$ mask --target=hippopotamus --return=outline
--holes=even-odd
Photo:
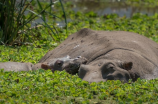
[[[71,35],[57,47],[47,53],[46,54],[39,62],[40,63],[49,62],[50,59],[54,59],[64,57],[68,55],[72,58],[74,58],[78,56],[82,56],[83,57],[87,60],[86,63],[81,63],[78,69],[77,73],[80,78],[86,81],[91,82],[97,82],[109,80],[119,80],[124,82],[128,82],[130,80],[135,81],[139,78],[144,79],[153,79],[158,77],[158,44],[155,42],[142,35],[135,33],[123,31],[97,31],[85,28]]]
[[[52,58],[51,60],[51,58],[46,61],[36,64],[32,67],[32,70],[43,69],[47,70],[50,69],[51,69],[52,72],[57,71],[55,70],[60,71],[66,70],[65,71],[71,74],[75,74],[78,73],[79,68],[81,64],[85,64],[87,61],[87,59],[83,57],[79,56],[76,56],[78,57],[72,59],[68,54],[66,57],[58,58]]]
[[[29,71],[41,69],[45,69],[46,70],[51,69],[52,73],[53,72],[57,70],[60,71],[67,70],[65,71],[71,74],[79,73],[78,72],[78,70],[80,66],[80,64],[83,64],[87,62],[87,61],[88,60],[83,57],[79,56],[73,59],[72,60],[68,54],[66,57],[58,58],[50,59],[49,61],[41,63],[38,63],[34,65],[31,63],[15,62],[1,62],[0,65],[0,69],[4,69],[4,71],[16,71],[14,72],[23,71]]]
[[[153,79],[158,77],[158,44],[155,42],[142,35],[135,33],[123,31],[98,31],[85,28],[73,34],[68,36],[68,38],[64,41],[56,48],[46,53],[46,55],[40,60],[38,64],[32,66],[32,71],[41,68],[46,69],[44,70],[51,69],[53,73],[56,69],[57,70],[61,71],[65,69],[68,73],[72,74],[76,74],[82,79],[89,82],[97,82],[111,80],[119,80],[127,83],[130,79],[135,82],[138,78],[145,79]]]

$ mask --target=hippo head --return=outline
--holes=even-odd
[[[136,77],[132,71],[131,71],[133,63],[131,62],[124,62],[116,60],[108,60],[102,59],[100,60],[94,61],[90,63],[87,65],[81,65],[79,71],[79,77],[89,82],[96,82],[110,80],[120,80],[124,82],[128,82],[128,80],[132,78],[134,80],[135,76]]]
[[[41,64],[41,68],[46,69],[44,70],[51,69],[53,73],[55,71],[57,70],[60,71],[66,70],[65,71],[71,74],[75,74],[78,73],[79,68],[81,64],[84,64],[88,61],[83,57],[79,56],[73,59],[70,58],[70,56],[66,56],[68,57],[58,58],[57,58],[49,60],[49,62],[43,63]]]

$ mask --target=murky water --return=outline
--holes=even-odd
[[[151,15],[155,15],[153,14],[158,13],[158,6],[149,7],[148,4],[144,4],[143,2],[140,4],[133,2],[129,4],[126,3],[125,0],[66,0],[63,2],[72,1],[73,3],[73,5],[72,10],[77,11],[87,12],[92,11],[96,12],[99,16],[100,16],[108,14],[112,14],[114,13],[119,14],[117,15],[121,17],[123,16],[127,16],[125,17],[129,18],[135,13],[141,13],[146,14],[150,16]]]
[[[79,11],[83,12],[84,13],[92,11],[96,13],[100,16],[106,15],[109,14],[114,14],[114,13],[118,15],[119,17],[126,16],[128,18],[133,17],[131,16],[135,13],[138,13],[147,14],[148,16],[155,15],[153,14],[158,13],[158,6],[152,6],[152,7],[147,4],[144,4],[143,2],[140,4],[133,2],[129,4],[128,5],[125,1],[127,0],[63,0],[64,3],[71,1],[72,3],[71,9],[76,12]],[[59,21],[56,23],[60,24],[57,26],[62,27],[65,25],[64,21]],[[68,22],[72,20],[68,19]]]
[[[127,0],[62,0],[63,2],[63,4],[67,2],[69,2],[71,1],[72,3],[71,9],[76,12],[79,11],[83,12],[84,13],[91,11],[95,12],[96,13],[100,16],[110,14],[114,14],[114,13],[118,15],[119,17],[126,16],[128,18],[133,17],[131,16],[135,13],[139,13],[146,14],[149,16],[154,15],[156,13],[158,13],[158,6],[153,6],[146,4],[142,2],[143,3],[139,4],[135,2],[128,3],[124,1],[126,1]],[[36,23],[42,23],[42,20],[40,19],[35,20],[32,24],[33,27]],[[59,21],[56,23],[58,23],[60,27],[64,26],[64,21]],[[51,0],[40,0],[40,1],[44,2],[48,2]],[[58,0],[52,0],[53,2]],[[68,22],[72,20],[68,19]]]

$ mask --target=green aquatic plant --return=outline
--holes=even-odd
[[[65,103],[68,104],[72,103],[81,104],[90,103],[109,104],[140,103],[138,104],[147,103],[157,103],[158,95],[158,79],[148,80],[143,80],[139,79],[135,82],[123,83],[119,81],[111,81],[95,83],[89,83],[80,79],[77,75],[71,75],[65,72],[66,71],[52,73],[50,70],[46,71],[41,69],[36,71],[20,72],[4,72],[2,68],[0,71],[0,103],[54,103],[61,104]],[[66,17],[72,20],[66,24],[69,31],[67,31],[66,33],[66,28],[56,27],[60,38],[56,37],[56,41],[52,40],[51,36],[46,34],[46,30],[42,27],[37,32],[36,29],[32,29],[33,33],[36,37],[31,38],[39,38],[31,44],[26,44],[22,46],[8,46],[0,45],[0,62],[14,61],[17,62],[26,62],[37,63],[48,51],[53,49],[59,45],[59,43],[67,38],[67,34],[65,33],[71,34],[83,28],[90,28],[94,30],[115,31],[115,30],[122,31],[128,31],[138,33],[158,42],[158,14],[156,13],[152,16],[144,15],[140,13],[135,14],[130,18],[126,18],[126,16],[120,17],[115,14],[106,15],[99,17],[95,12],[89,12],[85,14],[81,12],[74,12],[66,8],[66,14],[70,14]],[[51,24],[55,23],[49,20],[48,24],[52,28]],[[64,15],[59,13],[60,18]],[[37,34],[40,32],[41,38]],[[56,5],[60,7],[60,3]]]
[[[128,83],[124,84],[119,81],[111,81],[95,83],[95,82],[91,83],[85,82],[87,81],[82,81],[77,75],[73,76],[69,74],[64,71],[60,72],[59,71],[52,74],[52,72],[48,70],[49,71],[45,71],[41,69],[36,71],[22,72],[3,72],[3,70],[0,70],[0,86],[0,102],[7,103],[17,103],[21,102],[26,103],[54,103],[52,102],[61,103],[66,103],[64,102],[71,103],[69,102],[78,103],[90,103],[94,102],[104,104],[107,102],[110,103],[135,103],[156,102],[158,94],[157,93],[157,88],[158,84],[156,84],[157,80],[158,79],[152,80],[139,80],[133,83],[128,84]]]

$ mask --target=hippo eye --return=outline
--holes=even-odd
[[[63,62],[64,61],[57,60],[56,62],[57,66],[62,66]]]
[[[113,69],[114,67],[114,65],[113,64],[109,64],[107,68],[109,69]]]
[[[79,56],[76,58],[81,58],[81,56]]]

